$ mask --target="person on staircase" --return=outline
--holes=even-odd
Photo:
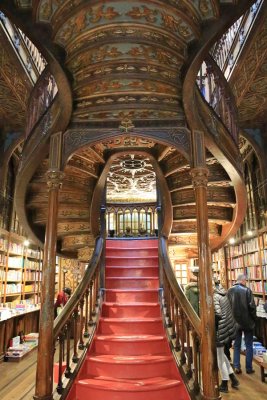
[[[253,331],[255,326],[256,316],[256,307],[253,294],[250,288],[246,287],[246,283],[247,279],[245,274],[241,274],[237,276],[237,282],[228,291],[228,297],[231,305],[234,318],[238,325],[237,334],[234,343],[234,361],[233,361],[235,372],[238,374],[242,373],[240,362],[240,355],[242,336],[243,331],[244,335],[246,350],[246,373],[251,374],[255,372],[252,366],[253,356]]]
[[[236,334],[236,325],[235,321],[233,317],[230,303],[228,299],[226,290],[221,286],[216,279],[214,282],[214,290],[213,295],[215,316],[216,338],[217,361],[222,381],[219,387],[220,392],[228,393],[228,381],[231,380],[232,388],[238,388],[239,382],[234,374],[233,369],[229,361],[224,352],[224,346],[230,341],[234,339]]]

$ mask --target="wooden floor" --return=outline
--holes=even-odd
[[[31,400],[34,393],[36,362],[37,351],[35,349],[20,362],[6,362],[0,363],[0,400]],[[238,390],[233,389],[230,387],[228,394],[223,394],[222,398],[230,400],[262,400],[267,399],[267,383],[262,383],[260,379],[260,370],[259,366],[255,365],[254,366],[256,373],[252,375],[248,375],[245,373],[237,376],[240,381],[240,386]],[[242,363],[244,363],[244,358],[242,355]],[[243,366],[243,370],[245,370],[244,365]]]

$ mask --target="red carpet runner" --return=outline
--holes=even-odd
[[[106,285],[105,298],[99,323],[95,337],[81,369],[69,395],[67,400],[186,400],[190,398],[172,356],[164,331],[158,299],[159,278],[158,257],[158,240],[106,240],[106,268],[105,273]]]

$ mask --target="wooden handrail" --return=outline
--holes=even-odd
[[[104,241],[102,237],[97,237],[96,242],[95,248],[90,262],[86,270],[83,278],[77,287],[75,291],[66,305],[54,322],[54,339],[56,340],[60,332],[71,317],[75,310],[79,305],[82,298],[85,294],[89,287],[94,275],[102,254],[103,246]]]
[[[163,290],[162,296],[163,306],[163,310],[165,313],[166,326],[170,329],[169,337],[175,341],[170,343],[178,364],[190,391],[195,392],[193,393],[198,394],[203,383],[201,370],[202,366],[202,360],[200,352],[201,334],[201,323],[200,319],[193,309],[177,281],[169,260],[167,249],[166,239],[162,236],[159,240],[159,252],[160,274],[162,278]],[[177,352],[179,352],[179,361],[177,358]],[[188,383],[192,378],[193,384]]]
[[[200,323],[201,325],[200,319],[193,309],[190,303],[186,297],[185,298],[184,292],[177,281],[175,276],[168,256],[166,240],[163,236],[159,240],[159,245],[160,265],[166,274],[167,279],[170,286],[172,290],[174,297],[178,300],[179,304],[183,311],[186,315],[190,323],[198,335],[201,336],[201,328]]]
[[[223,73],[217,64],[209,54],[205,59],[204,63],[206,64],[206,73],[204,77],[200,76],[201,83],[201,87],[205,88],[205,93],[204,98],[211,106],[227,128],[235,142],[238,143],[238,132],[239,134],[238,125],[238,113],[236,104],[234,96],[231,90],[230,86],[225,77]],[[205,85],[203,85],[202,79],[204,78]],[[203,94],[203,91],[200,92]]]
[[[49,108],[57,92],[57,86],[54,78],[50,71],[48,64],[39,77],[35,85],[32,90],[28,106],[27,119],[27,123],[25,135],[27,138],[38,122],[46,112]]]
[[[61,312],[54,321],[53,338],[55,344],[58,339],[59,352],[58,350],[59,357],[57,366],[58,372],[57,390],[58,394],[63,394],[63,399],[67,395],[80,368],[88,347],[93,340],[97,318],[93,320],[92,315],[99,317],[101,306],[101,297],[99,301],[100,288],[101,260],[103,253],[103,246],[104,240],[102,235],[96,239],[94,252],[90,262],[81,281],[73,294]],[[62,362],[66,362],[65,377],[69,379],[67,386],[64,387],[62,378],[64,370]],[[73,352],[71,358],[71,338],[73,336]],[[96,314],[96,306],[98,311]],[[70,363],[74,363],[74,367]]]

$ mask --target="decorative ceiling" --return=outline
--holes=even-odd
[[[256,31],[253,36],[253,40],[246,46],[230,81],[237,102],[240,125],[244,128],[255,128],[266,125],[267,121],[266,115],[267,113],[267,33],[267,7],[263,7],[263,11],[258,22],[255,27]]]
[[[203,21],[217,17],[217,3],[210,0],[200,1],[174,0],[162,1],[158,0],[128,1],[114,0],[108,1],[56,0],[58,1],[44,0],[39,2],[37,17],[40,22],[50,24],[52,28],[54,42],[64,48],[67,54],[66,65],[73,77],[74,111],[72,121],[96,124],[113,122],[115,126],[128,128],[136,126],[139,121],[146,121],[151,125],[162,123],[177,123],[181,126],[185,126],[185,119],[181,101],[181,85],[180,70],[187,57],[187,46],[200,36]]]
[[[107,179],[107,194],[106,198],[108,203],[129,203],[152,202],[156,202],[156,176],[152,165],[149,159],[143,155],[133,154],[129,154],[125,155],[121,155],[114,160],[110,168]]]

